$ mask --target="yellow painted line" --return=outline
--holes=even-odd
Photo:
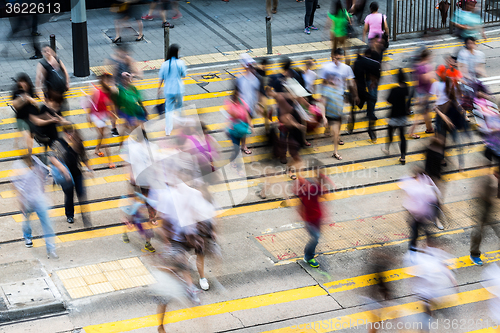
[[[324,284],[329,293],[336,293],[371,286],[378,283],[377,274],[367,274],[351,278],[329,282]],[[405,267],[386,271],[381,274],[384,282],[398,281],[412,277],[411,271],[415,267]],[[450,269],[456,269],[474,266],[475,264],[470,259],[470,255],[450,259],[446,262]],[[488,252],[483,254],[484,262],[489,263],[500,261],[500,250]]]
[[[185,309],[168,312],[165,318],[164,324],[173,323],[196,318],[201,318],[234,312],[242,310],[255,309],[266,306],[279,304],[306,299],[319,296],[324,296],[327,294],[320,286],[312,286],[283,291],[240,299],[230,301],[222,302]],[[157,315],[150,315],[142,317],[114,322],[83,327],[86,333],[116,333],[130,331],[141,328],[158,326],[158,322]]]
[[[476,330],[467,332],[470,333],[496,333],[500,332],[500,326],[498,325],[496,327],[492,327]]]
[[[324,333],[362,326],[374,321],[374,316],[372,311],[365,311],[339,317],[334,317],[329,319],[301,324],[263,332],[264,333],[303,333],[307,332],[316,333]],[[457,294],[444,296],[434,299],[436,305],[433,307],[433,311],[471,304],[491,299],[495,296],[490,293],[484,288],[458,293]],[[380,321],[385,321],[422,313],[426,310],[422,302],[418,301],[383,308],[379,316]]]

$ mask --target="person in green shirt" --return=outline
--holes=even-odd
[[[119,116],[125,120],[125,127],[129,132],[136,127],[141,126],[147,119],[147,111],[143,104],[141,95],[137,88],[131,83],[134,76],[127,72],[123,72],[122,75],[122,84],[118,86],[118,92],[113,98],[118,109]]]
[[[336,2],[332,2],[331,10],[327,13],[328,18],[327,21],[327,27],[330,27],[330,37],[332,44],[332,52],[340,47],[345,50],[347,38],[347,26],[351,21],[351,15],[344,9],[342,5],[341,0],[337,0]]]

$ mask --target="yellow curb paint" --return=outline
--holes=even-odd
[[[301,333],[305,332],[324,333],[360,326],[374,321],[374,315],[372,311],[364,311],[345,316],[335,317],[329,319],[301,324],[264,332],[262,333]],[[463,292],[452,295],[445,296],[434,299],[436,305],[433,308],[433,310],[445,309],[463,305],[471,304],[491,299],[495,297],[482,287],[481,289]],[[422,313],[426,310],[422,302],[417,301],[389,307],[382,308],[378,320],[385,321]]]
[[[230,301],[222,302],[185,309],[168,312],[165,318],[164,324],[173,323],[196,318],[200,318],[233,312],[243,310],[260,308],[266,306],[279,304],[320,296],[324,296],[328,294],[320,287],[316,285],[308,287],[294,289],[240,299]],[[124,320],[115,322],[83,327],[86,333],[115,333],[124,332],[147,327],[153,327],[158,325],[157,315],[150,315],[128,320]]]

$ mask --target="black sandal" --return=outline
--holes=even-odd
[[[120,43],[121,41],[121,37],[118,37],[112,40],[112,42],[116,44],[116,43]]]

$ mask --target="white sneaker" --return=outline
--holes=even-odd
[[[199,283],[202,290],[206,290],[205,291],[209,289],[209,284],[206,278],[200,278]]]

